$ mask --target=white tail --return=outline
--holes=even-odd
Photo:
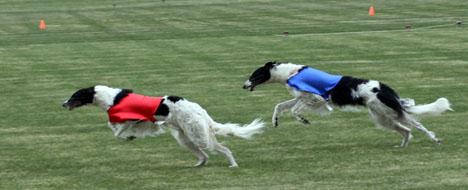
[[[247,125],[241,126],[238,124],[234,124],[230,123],[222,124],[214,122],[214,125],[211,126],[214,128],[216,136],[217,135],[230,136],[235,136],[240,137],[246,139],[248,139],[252,137],[252,135],[262,133],[263,131],[264,123],[259,119],[254,120],[254,121]]]
[[[413,114],[422,115],[420,114],[434,115],[438,115],[448,110],[452,111],[450,102],[445,98],[440,98],[435,101],[435,102],[428,104],[418,105],[407,107],[406,106],[406,110],[410,113]]]

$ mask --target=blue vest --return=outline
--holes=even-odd
[[[296,89],[296,90],[303,91],[319,95],[323,97],[324,99],[329,100],[329,93],[338,83],[341,80],[342,76],[338,75],[332,75],[322,71],[308,67],[304,67],[299,70],[297,74],[290,77],[287,81],[288,85]]]

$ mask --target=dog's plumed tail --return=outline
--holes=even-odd
[[[259,119],[254,120],[254,121],[247,125],[241,126],[238,124],[229,123],[223,124],[213,122],[214,124],[212,126],[214,130],[216,135],[230,136],[234,136],[246,139],[250,139],[253,135],[258,134],[263,132],[264,123]]]
[[[448,99],[446,98],[440,98],[435,101],[435,102],[427,104],[420,105],[416,105],[412,106],[406,108],[406,111],[412,114],[421,115],[438,115],[448,110],[453,111],[451,107],[451,105]]]

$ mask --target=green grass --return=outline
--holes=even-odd
[[[457,20],[468,20],[466,0],[365,1],[319,0],[244,0],[240,1],[206,0],[127,1],[119,0],[82,1],[62,0],[29,1],[25,0],[1,0],[0,5],[0,151],[0,189],[425,189],[468,189],[468,138],[467,115],[468,31],[466,26],[455,26]],[[306,115],[313,123],[309,126],[302,126],[289,115],[282,115],[280,128],[274,129],[269,122],[275,104],[290,98],[284,87],[277,85],[264,86],[252,93],[241,90],[242,84],[253,70],[269,60],[289,61],[308,65],[331,72],[381,80],[396,89],[402,97],[412,97],[422,104],[443,96],[451,100],[455,111],[436,117],[422,118],[422,122],[445,142],[441,147],[436,145],[415,129],[413,142],[406,149],[392,148],[401,140],[397,134],[375,128],[364,111],[359,113],[335,112],[325,117]],[[106,115],[96,107],[87,107],[68,113],[60,104],[77,89],[96,84],[130,88],[147,95],[179,95],[199,103],[219,122],[247,123],[259,116],[269,123],[265,133],[250,141],[233,138],[220,138],[235,154],[241,168],[228,170],[228,162],[219,155],[213,155],[205,168],[190,168],[197,161],[188,151],[180,148],[168,133],[162,136],[126,142],[115,139],[106,125]],[[376,17],[369,17],[366,12],[372,1],[376,8]],[[42,32],[37,29],[40,18],[44,18],[49,28]],[[412,32],[405,31],[405,25],[412,25]],[[290,32],[288,37],[281,36],[284,31]]]

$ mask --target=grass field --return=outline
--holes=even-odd
[[[0,189],[425,189],[468,189],[468,110],[468,26],[456,26],[456,20],[468,21],[468,0],[369,1],[365,0],[243,0],[235,1],[213,0],[131,0],[74,1],[70,0],[0,0],[0,7],[0,161]],[[303,126],[287,114],[281,116],[282,125],[276,129],[271,127],[270,118],[275,104],[291,97],[281,85],[264,86],[252,93],[241,90],[242,84],[254,69],[269,60],[289,61],[308,65],[331,72],[380,80],[396,88],[402,97],[411,97],[422,104],[443,96],[451,100],[455,111],[436,117],[422,118],[422,122],[445,142],[439,147],[419,132],[413,129],[415,138],[407,149],[392,148],[401,141],[397,134],[375,128],[365,112],[335,112],[325,118],[310,114],[311,126]],[[181,148],[169,134],[127,142],[116,139],[106,125],[106,115],[96,107],[88,107],[69,112],[60,106],[76,89],[96,84],[130,88],[147,95],[179,95],[202,104],[216,121],[247,123],[258,117],[262,118],[269,124],[265,133],[250,141],[233,138],[220,138],[235,154],[241,168],[229,170],[227,161],[219,155],[213,155],[205,168],[190,168],[197,160],[186,150]],[[38,31],[38,22],[42,17],[48,25],[47,31]],[[367,10],[372,3],[376,9],[376,17],[368,17]],[[411,31],[404,30],[407,25],[412,25]]]

